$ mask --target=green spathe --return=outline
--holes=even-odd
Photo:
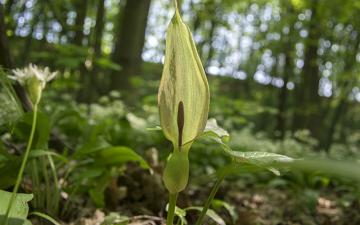
[[[166,39],[166,46],[165,61],[161,80],[158,95],[158,100],[160,117],[160,121],[164,134],[173,144],[174,148],[185,145],[189,148],[196,137],[202,133],[205,127],[208,115],[210,98],[209,88],[206,76],[195,46],[192,36],[188,28],[183,22],[177,9],[168,29]],[[178,113],[180,102],[183,109],[182,127],[179,129]]]
[[[169,157],[163,175],[163,180],[166,187],[171,194],[175,194],[185,189],[188,182],[189,172],[189,165],[188,152],[194,140],[203,133],[207,121],[209,108],[210,96],[209,87],[206,76],[189,29],[183,22],[175,3],[176,9],[175,14],[168,28],[166,39],[166,46],[165,61],[158,94],[158,103],[159,107],[160,121],[165,137],[173,143],[174,151]]]

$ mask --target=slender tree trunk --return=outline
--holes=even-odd
[[[75,35],[73,40],[73,44],[80,46],[82,45],[82,43],[84,36],[83,29],[84,31],[84,24],[87,12],[88,2],[88,0],[76,0],[75,3],[76,12],[75,27]]]
[[[277,109],[278,107],[276,131],[277,130],[279,132],[278,137],[279,139],[283,139],[285,135],[286,129],[286,108],[288,96],[287,82],[288,84],[290,76],[292,73],[292,58],[289,51],[288,50],[285,54],[285,63],[284,72],[282,77],[284,84],[280,89],[278,93],[278,104]]]
[[[92,102],[98,95],[101,90],[99,90],[102,85],[98,85],[99,80],[98,75],[99,69],[96,62],[101,56],[101,43],[103,34],[104,24],[105,7],[104,6],[105,0],[97,0],[98,4],[97,5],[96,22],[94,30],[94,34],[93,45],[94,52],[92,60],[93,64],[92,70],[88,74],[88,76],[81,76],[84,80],[84,84],[81,91],[81,100],[88,102]]]
[[[104,24],[104,20],[105,10],[104,6],[105,0],[98,0],[98,6],[97,10],[96,21],[94,39],[94,52],[95,58],[98,58],[101,54],[101,43],[103,34]]]
[[[311,19],[309,22],[309,35],[306,41],[305,46],[304,66],[302,71],[300,83],[296,86],[296,110],[294,115],[293,126],[293,130],[295,131],[299,129],[309,129],[311,133],[314,137],[319,139],[319,135],[321,128],[321,118],[319,117],[320,105],[321,107],[320,97],[318,94],[320,76],[319,69],[317,63],[317,54],[318,46],[320,35],[320,30],[318,18],[317,13],[318,0],[312,1],[312,6],[311,10],[312,12]]]
[[[345,112],[348,105],[348,98],[350,93],[352,89],[350,85],[353,83],[356,83],[356,77],[354,82],[350,78],[343,82],[339,81],[339,86],[342,90],[340,91],[342,92],[333,113],[331,115],[330,123],[329,127],[326,131],[325,136],[320,146],[327,151],[329,151],[333,143],[334,135],[338,124],[340,120],[341,116]],[[350,74],[352,71],[356,63],[356,55],[359,51],[360,45],[360,35],[358,32],[355,40],[352,44],[349,40],[348,45],[353,45],[353,47],[349,46],[348,49],[348,53],[345,60],[345,64],[343,74]]]
[[[16,0],[8,0],[5,5],[5,15],[9,15],[11,14],[12,6],[14,5],[15,1]]]
[[[283,1],[285,13],[284,13],[283,17],[286,17],[289,22],[288,26],[289,28],[289,32],[284,38],[284,51],[285,49],[284,55],[285,55],[283,72],[282,77],[284,84],[280,89],[278,93],[278,101],[277,110],[278,108],[276,129],[279,133],[278,134],[278,139],[284,139],[285,134],[286,130],[286,120],[287,122],[286,113],[288,97],[289,90],[287,88],[287,84],[289,80],[293,73],[293,60],[292,55],[294,48],[293,38],[294,28],[294,24],[297,19],[293,16],[295,12],[291,4],[289,4],[287,0]]]
[[[6,29],[4,17],[3,5],[0,3],[0,46],[0,65],[1,65],[6,68],[12,68],[13,64],[12,61],[10,54],[9,45],[6,35]]]
[[[113,90],[119,87],[124,88],[129,88],[130,86],[129,80],[131,75],[138,75],[141,71],[141,66],[142,60],[141,56],[143,47],[144,46],[146,25],[147,25],[147,19],[150,6],[150,0],[127,0],[123,11],[122,12],[122,22],[118,25],[120,26],[119,33],[116,43],[112,58],[114,62],[119,63],[122,67],[122,72],[113,72],[112,76],[111,87]]]

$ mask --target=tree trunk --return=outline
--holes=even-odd
[[[284,7],[285,12],[283,16],[288,18],[289,24],[287,24],[289,28],[289,32],[284,38],[284,55],[285,55],[283,72],[282,77],[284,84],[280,89],[278,93],[278,103],[277,110],[278,108],[276,130],[280,133],[276,134],[279,139],[284,139],[285,134],[286,130],[286,108],[288,97],[289,90],[287,88],[287,84],[290,78],[293,74],[293,58],[292,56],[294,48],[293,37],[294,29],[294,25],[296,18],[292,15],[296,15],[294,10],[291,4],[289,4],[287,0],[283,1]]]
[[[311,9],[312,13],[311,18],[308,30],[309,31],[309,35],[306,41],[305,46],[304,66],[302,71],[300,83],[296,87],[296,110],[294,115],[293,126],[293,130],[295,131],[299,129],[309,129],[311,133],[314,137],[319,139],[319,132],[321,129],[321,118],[319,117],[320,103],[320,97],[318,94],[320,76],[319,69],[317,63],[317,53],[320,35],[320,27],[318,26],[319,22],[318,20],[317,11],[318,1],[314,0],[312,3],[312,7]]]
[[[345,111],[348,105],[348,98],[350,93],[352,89],[351,84],[356,83],[356,76],[353,82],[352,78],[348,79],[343,82],[339,81],[339,87],[342,88],[340,98],[337,105],[336,105],[333,113],[331,119],[329,127],[326,131],[327,131],[323,140],[322,139],[321,147],[327,151],[329,151],[333,142],[335,132],[341,116]],[[352,44],[349,40],[348,45],[352,45],[353,47],[349,46],[346,56],[344,69],[343,74],[350,74],[356,64],[356,54],[358,53],[360,46],[360,34],[358,33],[354,42]]]
[[[130,76],[139,74],[141,71],[141,66],[142,60],[141,55],[144,44],[145,38],[145,31],[147,23],[147,19],[151,0],[127,0],[124,9],[122,13],[122,18],[121,23],[119,23],[120,28],[118,37],[116,43],[112,58],[114,62],[120,64],[122,68],[121,72],[113,72],[112,76],[111,87],[113,90],[119,87],[124,88],[129,88],[130,82],[129,83]]]
[[[284,72],[282,77],[284,84],[280,89],[278,95],[278,107],[277,105],[278,110],[277,115],[277,121],[276,130],[279,132],[278,137],[279,139],[283,139],[285,135],[286,129],[286,108],[288,96],[287,82],[288,84],[290,76],[292,73],[292,68],[293,70],[292,63],[292,58],[290,55],[290,49],[288,49],[285,54],[285,63]]]
[[[104,6],[105,0],[98,0],[98,5],[96,17],[96,23],[94,31],[94,52],[95,58],[98,58],[101,54],[101,44],[104,26],[104,20],[105,10]]]
[[[93,45],[94,52],[92,60],[93,64],[92,71],[88,72],[88,76],[80,76],[84,80],[82,88],[80,95],[80,100],[87,102],[91,102],[98,97],[100,90],[101,85],[98,85],[99,79],[97,79],[99,70],[97,65],[96,60],[100,58],[101,54],[101,43],[103,34],[104,24],[105,7],[104,6],[105,0],[98,0],[96,18],[96,22],[94,30],[94,34]]]
[[[82,42],[84,37],[83,28],[84,30],[84,24],[86,16],[88,3],[88,0],[76,0],[75,3],[76,12],[75,27],[75,35],[73,40],[73,44],[80,46],[82,46]]]
[[[12,68],[12,60],[10,56],[9,44],[6,35],[6,29],[4,17],[3,5],[0,3],[0,46],[0,65],[1,65],[6,68]]]
[[[11,14],[12,6],[14,5],[15,1],[16,0],[8,0],[5,5],[5,15],[9,15]]]

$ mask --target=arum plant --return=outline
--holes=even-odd
[[[27,145],[17,177],[15,185],[5,214],[4,225],[8,225],[9,215],[15,200],[23,175],[26,164],[28,159],[34,136],[36,127],[37,115],[38,109],[38,105],[41,99],[42,93],[45,87],[47,82],[51,80],[56,76],[57,72],[50,72],[49,68],[47,67],[43,69],[36,66],[37,65],[30,64],[29,66],[22,69],[16,69],[12,71],[13,75],[8,78],[18,81],[25,88],[33,106],[33,116],[31,129]]]
[[[226,143],[229,138],[228,132],[218,126],[214,119],[207,120],[209,111],[210,93],[206,76],[189,29],[183,21],[180,14],[176,0],[174,0],[175,6],[175,13],[168,27],[166,38],[165,60],[158,93],[158,102],[161,128],[166,138],[173,143],[173,151],[169,156],[163,174],[163,179],[165,186],[169,192],[169,199],[167,219],[167,225],[173,225],[174,215],[177,214],[182,224],[185,220],[183,210],[176,207],[177,195],[187,186],[189,174],[189,160],[188,155],[192,144],[198,137],[206,137],[216,142],[227,156],[232,159],[231,163],[217,172],[218,179],[215,183],[203,207],[190,207],[184,210],[201,210],[195,225],[202,225],[206,215],[213,218],[219,224],[225,224],[218,216],[214,217],[214,212],[209,209],[221,183],[228,174],[253,170],[266,169],[279,176],[278,168],[284,167],[304,171],[320,171],[357,180],[360,180],[360,174],[352,171],[358,171],[358,165],[325,160],[298,160],[279,154],[258,151],[244,152],[232,150]]]
[[[169,204],[167,222],[168,225],[173,224],[173,220],[177,196],[180,191],[184,190],[188,182],[189,170],[189,163],[188,154],[192,144],[197,137],[201,135],[205,127],[208,115],[210,98],[210,92],[206,76],[189,29],[182,19],[177,4],[175,0],[175,13],[168,27],[166,39],[166,44],[165,61],[158,94],[158,103],[159,107],[160,121],[165,137],[173,143],[173,150],[168,158],[166,166],[164,170],[163,179],[165,185],[169,192]]]

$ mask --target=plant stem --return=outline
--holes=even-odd
[[[219,188],[221,183],[223,180],[225,176],[225,174],[222,174],[217,180],[213,187],[209,196],[203,208],[199,217],[196,222],[196,225],[201,225],[203,222],[205,216]]]
[[[20,185],[25,167],[27,162],[30,151],[32,144],[35,132],[37,117],[37,104],[35,104],[33,110],[33,118],[31,130],[28,142],[27,147],[25,151],[24,157],[22,161],[21,165],[16,181],[10,201],[6,211],[5,218],[3,225],[7,225],[8,224],[9,216],[10,212]]]
[[[176,204],[178,193],[173,193],[175,194],[169,193],[169,203],[168,208],[167,221],[167,225],[173,225],[173,221],[174,217]]]

